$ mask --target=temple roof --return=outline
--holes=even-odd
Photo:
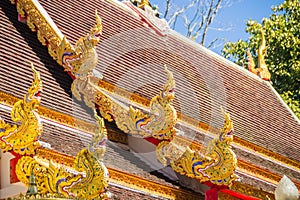
[[[93,24],[93,14],[96,7],[103,20],[104,27],[101,41],[97,48],[99,59],[97,70],[104,76],[104,81],[115,87],[127,90],[129,94],[136,94],[144,100],[142,104],[157,94],[165,79],[162,66],[166,63],[174,74],[176,82],[176,89],[175,108],[181,115],[178,126],[186,126],[186,117],[212,128],[220,128],[224,119],[219,114],[220,104],[230,112],[235,126],[235,135],[239,138],[290,158],[296,161],[300,161],[297,151],[300,141],[300,125],[274,90],[270,84],[261,80],[245,70],[192,42],[172,31],[168,36],[163,37],[154,33],[129,11],[106,1],[80,2],[61,1],[57,3],[46,1],[39,1],[56,24],[73,44],[81,36],[85,35]],[[27,25],[18,21],[16,8],[7,1],[2,1],[0,14],[3,18],[0,29],[3,30],[0,39],[0,58],[0,76],[1,82],[0,91],[10,94],[18,98],[23,98],[30,83],[31,73],[29,69],[29,61],[33,62],[37,70],[41,72],[44,85],[43,98],[41,105],[46,108],[90,122],[92,119],[83,104],[73,100],[71,94],[70,87],[72,80],[63,70],[49,55],[46,47],[42,46],[36,37],[36,34],[29,31]],[[74,156],[82,143],[79,135],[71,135],[68,131],[63,132],[58,128],[48,123],[42,139],[49,141],[56,150]],[[299,173],[271,161],[267,161],[258,155],[244,151],[235,146],[234,148],[238,157],[269,170],[280,174],[285,170],[296,179],[300,180]],[[215,136],[209,133],[210,129],[203,130],[203,125],[199,129],[186,129],[190,134],[201,143]],[[108,153],[112,153],[112,157],[119,155],[112,148],[108,147]],[[244,180],[255,184],[255,179],[244,177]],[[138,167],[132,166],[128,172],[139,171]],[[63,142],[69,142],[69,147],[62,147]],[[58,137],[61,142],[55,142]],[[149,175],[148,179],[155,178]],[[284,143],[285,148],[281,148]]]
[[[176,92],[175,107],[177,111],[213,127],[218,128],[222,125],[222,117],[218,112],[220,104],[230,112],[235,123],[236,136],[243,139],[298,161],[300,161],[300,155],[296,153],[300,142],[300,124],[275,91],[270,84],[261,80],[242,68],[228,61],[172,31],[164,38],[152,32],[150,28],[144,26],[143,22],[133,15],[113,4],[105,1],[93,1],[93,3],[81,3],[62,1],[56,4],[48,1],[39,1],[46,10],[55,23],[73,44],[81,36],[85,34],[93,24],[92,17],[96,8],[103,19],[104,26],[101,41],[97,48],[99,59],[97,70],[102,73],[105,81],[120,88],[124,89],[150,100],[157,92],[164,81],[163,64],[167,64],[173,72],[176,82]]]

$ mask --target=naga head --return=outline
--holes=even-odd
[[[93,155],[94,157],[98,159],[102,159],[106,150],[107,135],[107,131],[105,127],[103,118],[99,117],[96,111],[94,111],[94,116],[98,124],[97,125],[97,129],[95,134],[92,138],[92,140],[88,147],[88,149],[89,153]]]
[[[41,96],[42,88],[42,82],[40,77],[40,73],[35,70],[33,65],[31,62],[31,66],[33,73],[34,81],[33,79],[31,87],[28,90],[28,94],[26,96],[26,101],[28,102],[32,102],[34,104],[33,107],[39,106],[38,105],[41,99],[40,94]]]
[[[167,77],[168,75],[167,81],[163,87],[162,94],[162,98],[168,100],[168,101],[172,101],[175,97],[175,81],[173,75],[173,73],[172,72],[168,70],[167,65],[165,65],[165,70],[167,74]]]
[[[68,40],[64,37],[56,51],[57,61],[59,64],[64,66],[65,70],[71,72],[76,78],[76,75],[85,75],[89,73],[96,67],[98,60],[97,54],[95,48],[95,46],[99,43],[102,32],[102,21],[98,14],[96,9],[95,13],[96,19],[96,24],[85,37],[79,38],[73,47]]]
[[[96,22],[97,22],[95,26],[90,30],[88,38],[92,45],[95,46],[99,43],[101,35],[102,35],[102,20],[99,16],[97,12],[97,9],[95,12]]]
[[[219,139],[222,143],[223,142],[229,143],[233,141],[233,123],[230,117],[230,114],[225,112],[224,111],[221,106],[221,110],[223,114],[224,118],[224,123],[223,127],[220,131]]]

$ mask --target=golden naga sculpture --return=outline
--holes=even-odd
[[[96,66],[98,62],[98,58],[97,53],[95,47],[99,42],[102,34],[102,19],[98,16],[97,9],[95,13],[96,19],[96,24],[90,31],[86,36],[79,39],[73,47],[67,40],[65,36],[62,41],[57,51],[57,62],[65,68],[65,70],[71,73],[75,80],[73,82],[71,88],[73,94],[76,99],[81,100],[81,93],[84,93],[84,101],[89,107],[94,108],[95,106],[94,102],[95,100],[95,92],[96,90],[92,87],[90,87],[90,81],[95,85],[98,80],[93,76],[92,71]]]
[[[96,53],[95,46],[99,43],[102,32],[102,20],[98,15],[96,9],[95,13],[96,19],[96,24],[85,37],[81,37],[73,47],[67,40],[65,36],[56,51],[57,55],[57,62],[64,67],[66,71],[71,72],[74,77],[85,76],[91,74],[92,70],[96,67],[98,58]]]
[[[107,133],[103,119],[98,116],[95,111],[95,117],[99,125],[99,129],[93,137],[91,142],[88,147],[81,150],[76,157],[72,168],[67,168],[53,162],[45,163],[40,162],[34,158],[27,156],[22,157],[18,162],[16,168],[16,173],[20,181],[27,185],[29,184],[29,178],[33,171],[35,175],[39,194],[47,194],[51,195],[56,194],[66,197],[73,197],[87,199],[108,199],[110,194],[107,190],[108,184],[108,171],[102,161],[106,149],[105,145],[107,140]]]
[[[207,148],[206,153],[204,156],[200,152],[196,152],[190,149],[189,147],[185,148],[172,142],[161,142],[157,148],[157,156],[162,163],[166,165],[168,161],[169,162],[173,170],[181,174],[189,177],[198,179],[201,182],[205,182],[209,181],[214,184],[219,185],[231,185],[232,183],[237,177],[234,173],[237,164],[237,160],[235,154],[232,150],[230,145],[233,140],[233,124],[228,113],[223,112],[225,121],[223,127],[220,131],[219,138],[211,140]]]
[[[176,129],[174,127],[177,121],[177,116],[176,111],[172,105],[172,102],[175,96],[174,90],[175,88],[175,81],[172,72],[169,71],[165,65],[165,70],[168,76],[167,81],[159,95],[153,97],[150,103],[150,109],[149,114],[146,114],[142,111],[131,106],[128,107],[124,106],[101,91],[97,92],[96,103],[102,116],[109,121],[115,121],[118,128],[126,133],[143,137],[153,137],[161,140],[164,139],[169,139],[173,138],[174,134],[176,133]]]
[[[145,10],[147,9],[145,8],[149,8],[154,11],[155,16],[159,17],[158,8],[155,4],[155,6],[152,6],[150,2],[148,1],[150,0],[131,0],[131,3],[137,7],[142,9]]]
[[[37,113],[37,109],[40,103],[40,96],[42,89],[42,82],[40,78],[40,74],[34,68],[31,63],[33,74],[34,79],[30,88],[28,90],[28,94],[24,95],[24,99],[20,100],[14,104],[12,109],[11,116],[12,121],[20,123],[20,125],[15,124],[12,126],[6,123],[2,120],[0,120],[0,146],[4,151],[8,151],[12,150],[19,154],[23,155],[25,154],[30,155],[34,154],[35,149],[40,146],[39,142],[37,141],[42,132],[42,125],[39,117]]]
[[[258,66],[259,67],[255,68],[255,64],[252,56],[250,51],[249,49],[247,53],[248,55],[248,65],[249,71],[257,75],[264,80],[269,81],[271,77],[271,75],[266,65],[265,60],[266,51],[267,51],[266,41],[262,28],[260,29],[261,33],[261,37],[262,37],[258,52]]]
[[[144,9],[145,6],[148,6],[152,8],[151,4],[150,4],[149,0],[131,0],[131,2],[139,8]]]

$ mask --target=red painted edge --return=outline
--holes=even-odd
[[[18,161],[22,156],[18,154],[13,151],[10,151],[10,153],[14,156],[16,157],[10,160],[10,184],[16,183],[20,181],[19,180],[16,174],[16,166]]]

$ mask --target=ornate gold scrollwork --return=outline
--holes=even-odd
[[[96,10],[95,14],[96,20],[96,24],[85,37],[81,37],[73,47],[65,37],[64,37],[60,45],[57,49],[56,54],[57,52],[57,62],[65,68],[65,71],[71,72],[73,76],[77,78],[79,77],[91,75],[92,70],[96,67],[98,61],[98,57],[95,48],[95,46],[99,43],[102,32],[102,24],[101,19],[98,15]]]
[[[175,82],[172,73],[165,66],[165,70],[168,76],[167,81],[159,95],[153,97],[150,103],[150,110],[149,115],[142,111],[131,106],[127,107],[123,106],[118,102],[110,97],[99,89],[96,95],[96,103],[99,109],[102,116],[106,119],[110,121],[114,120],[119,128],[126,133],[133,135],[137,135],[145,138],[148,137],[153,137],[161,140],[165,139],[169,139],[173,138],[174,134],[176,133],[176,129],[174,127],[177,121],[177,117],[176,112],[172,104],[174,98],[174,94]]]
[[[34,154],[35,150],[41,145],[37,141],[42,132],[42,125],[38,114],[37,113],[37,109],[40,103],[40,95],[42,91],[42,83],[39,72],[36,71],[32,64],[33,75],[34,79],[31,86],[28,90],[28,94],[24,95],[24,99],[17,101],[14,105],[11,113],[11,117],[12,121],[20,123],[19,127],[17,124],[12,126],[6,123],[2,120],[0,120],[0,147],[6,151],[12,150],[19,154],[23,155],[25,154],[30,155]]]
[[[52,58],[56,60],[57,58],[56,54],[56,50],[60,44],[61,42],[60,34],[58,34],[56,30],[52,27],[51,26],[49,22],[37,7],[37,4],[32,0],[19,0],[15,3],[15,0],[11,0],[12,5],[13,4],[17,3],[16,4],[17,10],[21,17],[26,18],[27,20],[27,24],[29,27],[33,32],[37,32],[37,36],[40,42],[44,45],[48,47],[48,51]]]
[[[217,139],[213,139],[209,144],[205,155],[203,155],[199,152],[193,151],[188,147],[183,149],[183,146],[176,144],[175,140],[170,142],[162,142],[157,148],[157,156],[162,163],[166,165],[168,161],[169,162],[174,171],[192,178],[196,178],[201,182],[211,181],[210,182],[217,185],[231,185],[232,183],[237,177],[234,173],[237,164],[237,160],[235,155],[231,148],[230,144],[233,140],[233,124],[228,113],[223,112],[225,121],[223,127],[220,131],[219,138]]]
[[[102,118],[100,118],[95,112],[95,117],[99,126],[97,132],[93,137],[91,142],[88,147],[81,150],[77,155],[71,168],[69,167],[65,167],[51,161],[48,163],[41,163],[34,158],[27,156],[22,157],[17,164],[16,173],[20,181],[21,181],[27,185],[29,184],[29,177],[33,171],[35,175],[39,193],[42,194],[59,194],[68,197],[75,197],[87,199],[107,199],[111,195],[107,192],[108,182],[108,171],[102,161],[106,148],[105,144],[107,140],[107,132]]]

